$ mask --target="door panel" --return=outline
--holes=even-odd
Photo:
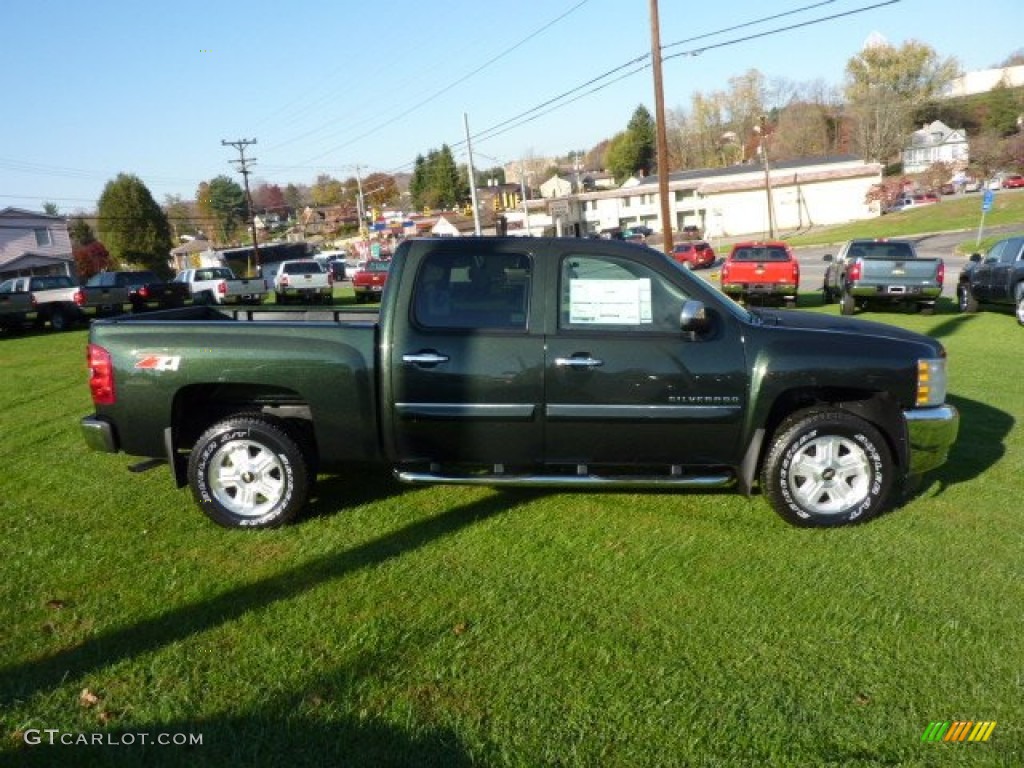
[[[530,279],[532,260],[525,252],[495,252],[489,246],[478,253],[455,247],[451,250],[440,249],[425,256],[416,275],[408,321],[397,323],[396,339],[389,350],[393,398],[393,437],[398,462],[453,462],[527,464],[539,461],[543,451],[542,403],[544,334],[531,331]]]
[[[679,313],[688,295],[666,275],[615,257],[568,256],[561,261],[558,328],[549,338],[545,364],[546,414],[545,457],[549,463],[714,465],[734,462],[746,398],[747,376],[737,324],[727,317],[716,317],[713,331],[704,338],[687,338],[679,329]]]

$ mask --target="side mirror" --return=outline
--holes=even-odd
[[[831,254],[825,254],[823,257],[823,261],[826,262],[832,262],[833,260],[833,255]]]
[[[702,334],[708,330],[710,326],[706,308],[703,302],[695,299],[687,299],[683,305],[680,314],[680,330],[686,333],[696,335]]]
[[[980,263],[982,259],[981,253],[974,253],[970,255],[969,261],[975,263]]]

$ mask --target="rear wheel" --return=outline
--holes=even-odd
[[[49,319],[51,326],[54,331],[61,332],[67,330],[72,323],[70,318],[67,315],[64,310],[57,306],[51,313]]]
[[[270,528],[279,526],[291,520],[306,503],[311,485],[310,460],[300,441],[279,420],[259,415],[229,417],[211,427],[199,438],[191,453],[188,468],[188,478],[194,497],[209,518],[220,525],[231,528]]]
[[[841,410],[829,408],[797,412],[784,421],[776,432],[762,469],[760,481],[762,491],[776,512],[790,524],[807,527],[827,527],[868,520],[886,507],[893,484],[896,468],[890,449],[879,431],[865,420]]]
[[[1020,325],[1024,326],[1024,284],[1017,285],[1016,294],[1015,312],[1017,320]]]

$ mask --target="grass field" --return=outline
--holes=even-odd
[[[131,458],[90,453],[78,434],[77,419],[90,411],[84,360],[85,331],[0,338],[0,519],[5,555],[0,566],[0,765],[581,766],[1015,766],[1024,764],[1024,535],[1020,524],[1024,443],[1016,421],[1024,411],[1022,331],[1006,312],[958,317],[947,304],[936,316],[872,313],[867,316],[935,335],[949,348],[952,400],[962,411],[961,435],[950,459],[904,506],[866,525],[830,531],[793,529],[780,521],[763,500],[726,493],[545,493],[396,485],[384,471],[360,469],[322,478],[308,515],[286,529],[249,534],[214,527],[162,470],[130,475]],[[924,743],[921,736],[932,721],[997,721],[985,743]],[[182,735],[201,738],[201,745],[141,744]],[[809,295],[804,310],[837,313]]]

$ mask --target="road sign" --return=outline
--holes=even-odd
[[[982,205],[982,212],[985,213],[991,211],[994,198],[994,192],[990,189],[985,189],[983,194]]]

